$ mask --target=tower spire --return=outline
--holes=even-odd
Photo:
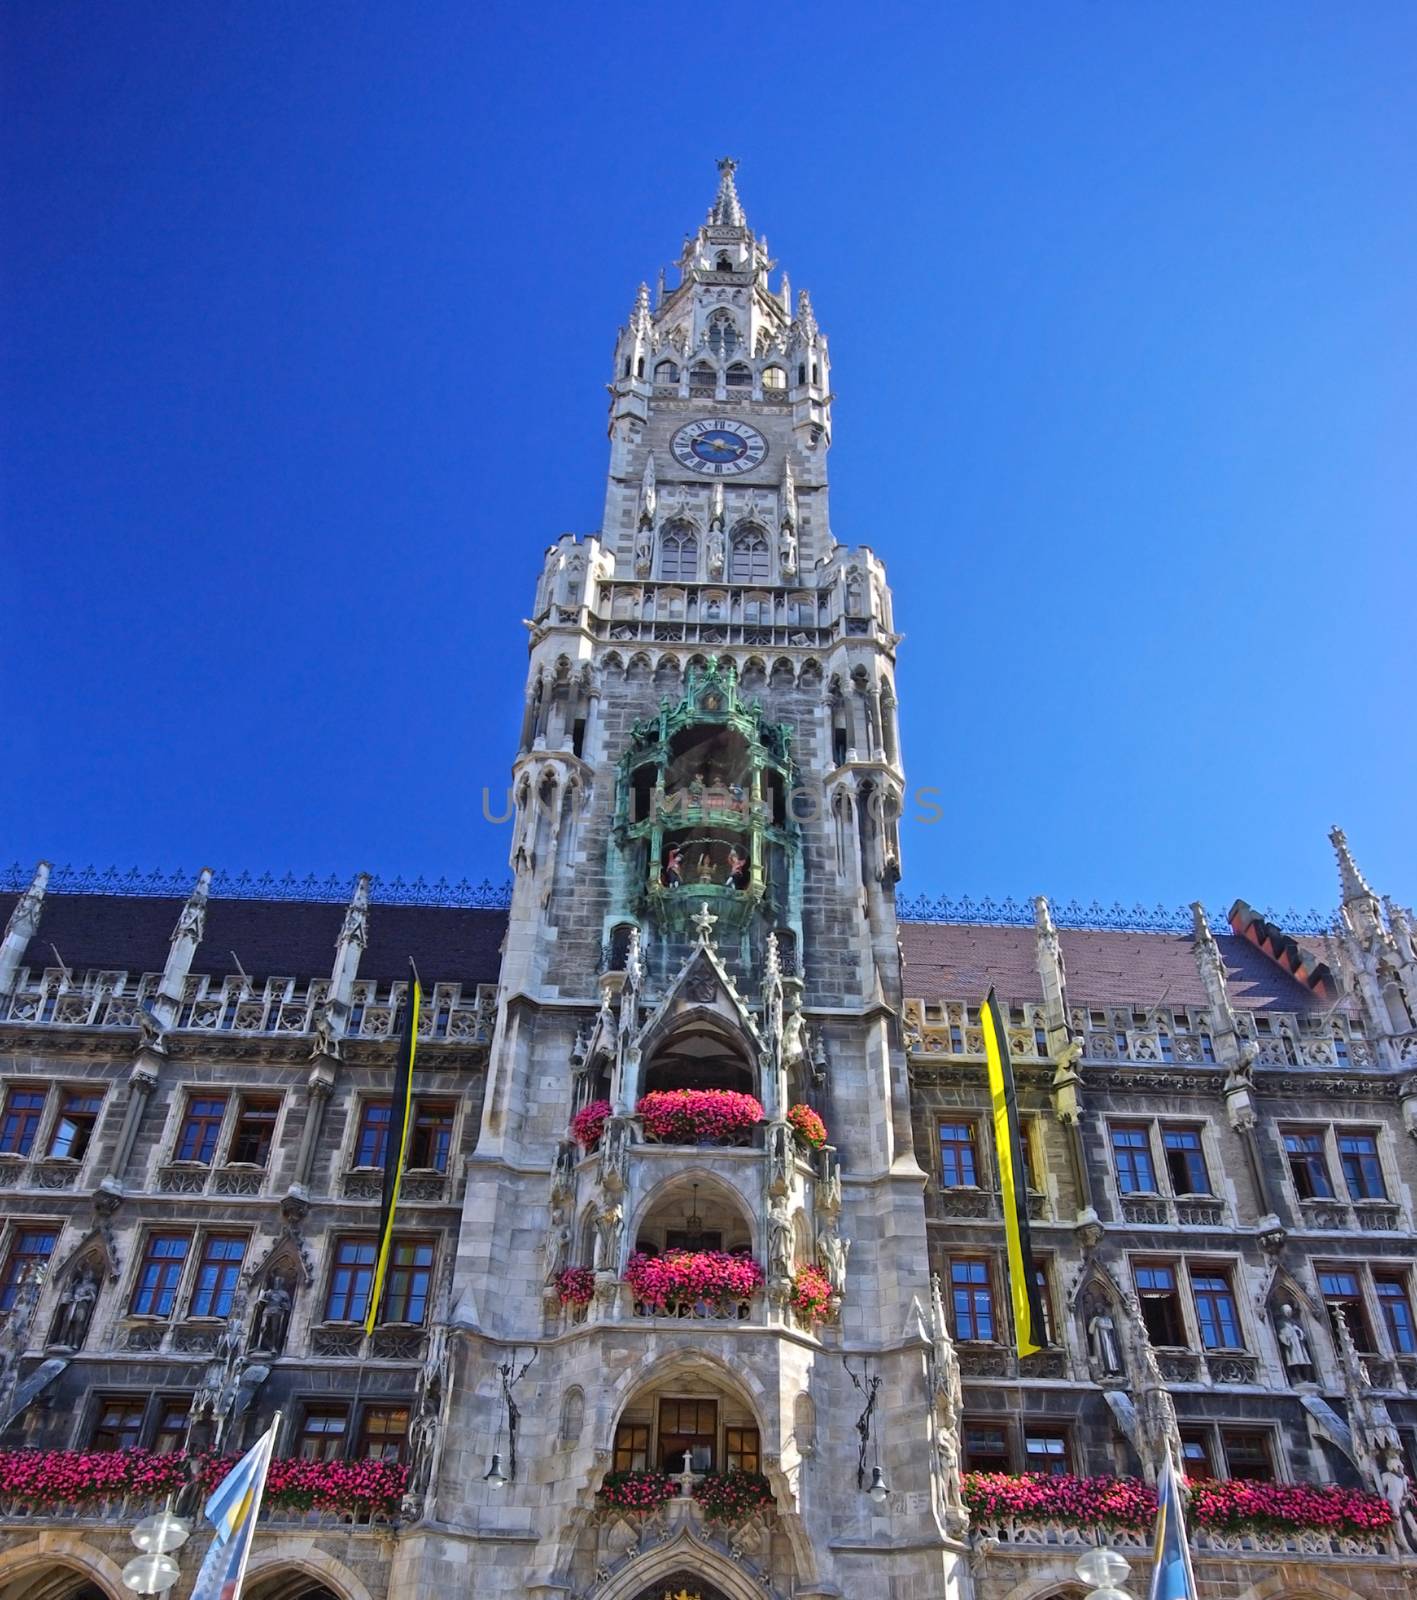
[[[1376,896],[1359,869],[1349,848],[1344,829],[1335,825],[1328,835],[1337,855],[1342,901],[1345,906],[1357,901],[1376,901]]]
[[[734,175],[738,165],[735,159],[728,157],[718,159],[717,165],[720,176],[718,189],[714,204],[710,210],[708,220],[711,226],[747,227],[746,218],[736,190]]]

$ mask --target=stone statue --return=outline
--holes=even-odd
[[[653,558],[653,531],[648,525],[642,525],[637,535],[634,556],[635,574],[642,578],[649,577],[652,568]]]
[[[770,1125],[767,1138],[769,1163],[769,1191],[774,1194],[785,1194],[790,1186],[792,1171],[792,1129],[786,1122],[775,1122]]]
[[[781,532],[779,542],[779,558],[781,570],[784,575],[793,575],[797,570],[797,539],[790,527],[784,526]]]
[[[802,1015],[799,1009],[793,1009],[786,1012],[783,1022],[781,1050],[781,1059],[784,1067],[791,1068],[806,1059],[806,1042]]]
[[[61,1297],[53,1344],[75,1351],[82,1348],[89,1328],[99,1291],[97,1275],[91,1266],[85,1265],[72,1275]]]
[[[272,1274],[257,1298],[257,1308],[251,1351],[275,1356],[282,1352],[287,1338],[293,1303],[291,1281],[280,1274]]]
[[[722,578],[726,556],[726,541],[721,526],[714,526],[709,529],[706,546],[708,571],[711,578]]]
[[[841,1296],[845,1291],[846,1264],[851,1242],[842,1238],[837,1229],[835,1218],[830,1218],[818,1240],[817,1253],[820,1264],[830,1283],[834,1294]]]
[[[1279,1306],[1275,1323],[1276,1337],[1281,1347],[1282,1357],[1286,1371],[1302,1378],[1311,1380],[1314,1376],[1314,1368],[1307,1334],[1293,1306],[1287,1302]]]
[[[550,1195],[553,1203],[574,1192],[575,1184],[576,1144],[568,1140],[559,1144],[550,1179]]]
[[[611,1117],[605,1122],[600,1149],[600,1182],[606,1190],[612,1193],[622,1191],[628,1182],[629,1148],[631,1141],[631,1122],[625,1117]]]
[[[853,567],[849,569],[846,578],[846,605],[847,615],[860,616],[863,610],[863,585],[860,570]]]
[[[768,1253],[770,1278],[790,1279],[793,1274],[795,1247],[794,1231],[788,1218],[785,1203],[780,1199],[774,1202],[768,1221]]]
[[[597,1217],[596,1230],[595,1270],[619,1274],[621,1241],[623,1230],[623,1212],[618,1203],[607,1207]]]
[[[1417,1505],[1414,1501],[1413,1486],[1404,1465],[1400,1448],[1390,1442],[1383,1452],[1379,1462],[1378,1473],[1379,1489],[1391,1508],[1396,1532],[1400,1541],[1410,1549],[1417,1549]]]
[[[417,1386],[409,1433],[410,1467],[403,1502],[404,1511],[410,1515],[421,1515],[432,1481],[437,1455],[447,1377],[448,1354],[446,1325],[439,1323],[431,1330],[427,1355]]]
[[[1124,1375],[1121,1351],[1113,1319],[1104,1304],[1090,1316],[1087,1326],[1088,1346],[1095,1372],[1098,1376],[1119,1377]]]
[[[563,1223],[559,1226],[553,1227],[548,1235],[546,1247],[546,1259],[545,1282],[552,1283],[565,1265],[571,1238],[571,1231],[568,1225]]]

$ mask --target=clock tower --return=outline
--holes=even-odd
[[[613,350],[606,501],[599,534],[562,537],[547,550],[531,617],[528,683],[510,836],[513,893],[478,1148],[470,1160],[452,1299],[457,1371],[437,1500],[441,1526],[405,1540],[410,1582],[428,1593],[472,1559],[479,1593],[637,1599],[679,1587],[708,1596],[954,1593],[962,1578],[958,1492],[939,1407],[942,1325],[932,1296],[900,1026],[901,975],[894,902],[903,783],[894,692],[896,637],[884,568],[869,548],[839,540],[830,521],[827,462],[833,427],[829,350],[806,292],[793,293],[743,213],[732,160],[721,160],[715,202],[654,297],[643,284]],[[749,1497],[749,1510],[716,1511],[722,1493]]]

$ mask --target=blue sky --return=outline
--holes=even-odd
[[[81,863],[503,877],[507,832],[482,821],[481,788],[503,791],[519,720],[527,611],[545,543],[598,526],[606,463],[605,388],[615,327],[711,200],[718,154],[738,156],[743,203],[833,340],[833,529],[886,557],[897,597],[904,746],[910,781],[944,790],[944,821],[907,832],[904,891],[1309,906],[1334,899],[1326,827],[1339,819],[1378,888],[1412,899],[1417,267],[1417,13],[1407,4],[1106,4],[649,8],[442,4],[93,5],[11,7],[3,62],[5,694],[0,854]]]

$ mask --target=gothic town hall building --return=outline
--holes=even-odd
[[[246,1582],[250,1600],[464,1596],[580,1600],[1060,1600],[1084,1593],[1073,1567],[1097,1534],[1048,1483],[1103,1475],[1144,1496],[1168,1454],[1218,1495],[1335,1485],[1394,1512],[1369,1522],[1192,1517],[1190,1544],[1203,1600],[1398,1600],[1417,1591],[1410,1476],[1417,1475],[1417,941],[1409,913],[1373,891],[1336,828],[1339,904],[1333,918],[1284,926],[1248,906],[1132,918],[1093,907],[900,901],[898,824],[908,799],[898,723],[897,616],[882,557],[832,522],[828,477],[833,377],[826,334],[751,230],[725,160],[712,207],[655,296],[642,287],[614,347],[603,526],[553,543],[536,578],[507,893],[351,883],[126,880],[26,867],[0,903],[0,1600],[119,1600],[132,1527],[177,1482],[180,1510],[198,1498],[161,1458],[247,1447],[280,1412],[279,1462]],[[1003,1007],[1016,1074],[1045,1349],[1017,1356],[978,1006],[992,983]],[[424,984],[412,1125],[387,1290],[372,1334],[364,1330],[408,955]],[[1106,1534],[1146,1593],[1150,1533],[1123,1518]],[[199,1520],[173,1594],[189,1593],[207,1536]]]

